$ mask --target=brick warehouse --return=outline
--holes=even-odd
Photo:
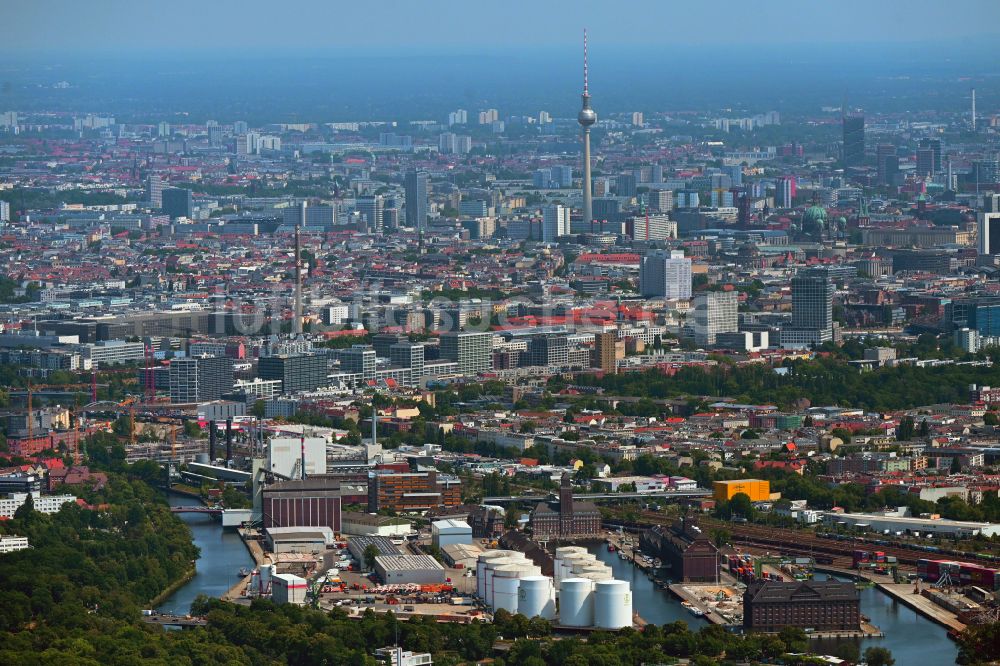
[[[750,583],[744,594],[744,629],[761,632],[777,632],[788,626],[812,629],[816,631],[858,631],[861,623],[860,596],[854,584],[829,581],[780,582],[759,580]]]
[[[545,502],[538,503],[531,513],[530,523],[533,536],[536,540],[588,537],[598,535],[601,529],[601,517],[598,508],[591,502],[578,502],[574,500],[572,487],[568,473],[564,474],[561,481],[559,506],[557,510]]]
[[[654,553],[670,566],[674,576],[681,582],[718,582],[718,549],[692,519],[682,519],[670,526],[658,525],[643,532],[640,542],[643,552]]]

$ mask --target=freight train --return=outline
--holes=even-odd
[[[896,547],[968,559],[1000,564],[1000,556],[988,553],[979,553],[938,546],[896,541],[871,537],[856,536],[831,533],[817,532],[815,536],[835,540],[869,544],[888,547]]]

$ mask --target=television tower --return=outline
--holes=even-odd
[[[578,115],[578,121],[583,130],[583,222],[585,226],[591,225],[593,220],[592,205],[590,139],[590,128],[597,121],[597,115],[590,105],[590,97],[588,85],[588,61],[587,32],[584,28],[584,84],[582,96],[582,107]]]

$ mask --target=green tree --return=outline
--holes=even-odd
[[[749,521],[753,520],[756,512],[750,497],[745,493],[737,493],[729,500],[729,508],[733,516],[741,516]]]
[[[912,416],[907,415],[902,418],[896,432],[896,439],[900,441],[906,441],[911,440],[915,432],[915,424]]]
[[[263,400],[256,400],[253,405],[251,411],[251,415],[260,418],[265,418],[265,404]]]
[[[995,411],[989,411],[984,414],[984,424],[988,426],[996,426],[1000,424],[1000,420],[997,415]]]
[[[376,558],[381,554],[378,548],[375,544],[369,544],[363,552],[363,559],[367,570],[374,571]]]
[[[866,649],[864,653],[865,662],[870,666],[893,666],[896,662],[888,648],[874,646]]]

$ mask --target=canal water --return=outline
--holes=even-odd
[[[892,652],[896,664],[920,666],[934,666],[954,664],[958,653],[958,645],[948,637],[946,629],[931,621],[874,587],[868,587],[860,591],[862,613],[870,617],[873,624],[885,634],[884,638],[818,640],[811,642],[814,651],[833,655],[839,646],[845,643],[852,643],[859,647],[862,654],[869,646],[883,646]],[[817,574],[817,580],[825,579],[825,575]],[[841,581],[848,579],[834,577]]]
[[[191,529],[194,543],[200,550],[200,558],[196,561],[196,575],[156,608],[162,613],[185,615],[189,613],[191,603],[197,595],[204,594],[214,597],[220,597],[239,581],[238,573],[242,566],[252,570],[254,562],[245,545],[234,530],[223,530],[220,522],[208,514],[182,514],[178,515]],[[198,499],[170,492],[168,499],[171,506],[203,506]]]
[[[687,622],[693,631],[708,624],[708,621],[701,617],[694,616],[681,605],[680,601],[667,590],[657,587],[640,568],[625,560],[621,559],[617,553],[609,552],[605,544],[591,546],[587,549],[599,559],[611,567],[615,578],[629,582],[631,586],[633,598],[633,608],[647,623],[659,625],[667,624],[680,620]]]
[[[895,663],[908,666],[943,666],[955,663],[958,651],[957,645],[947,635],[946,630],[875,588],[860,589],[862,613],[885,633],[885,638],[847,639],[827,639],[810,641],[810,651],[821,654],[837,654],[846,643],[852,643],[863,653],[868,646],[880,646],[889,649],[895,658]],[[642,570],[611,552],[602,544],[588,549],[613,569],[615,578],[631,582],[633,594],[633,608],[648,623],[660,625],[680,620],[686,621],[693,631],[707,624],[707,620],[691,615],[672,594],[654,585]],[[825,575],[817,574],[817,580],[825,579]]]

